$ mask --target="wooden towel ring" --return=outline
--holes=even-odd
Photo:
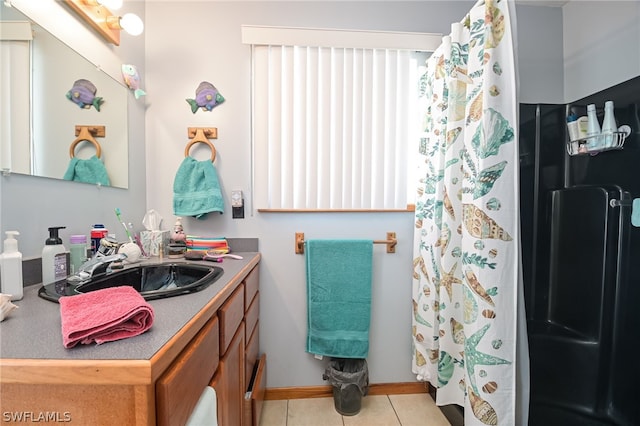
[[[212,144],[207,136],[205,136],[205,128],[189,128],[189,134],[191,135],[193,130],[195,130],[195,136],[188,143],[185,148],[185,157],[188,157],[190,149],[194,144],[199,143],[203,143],[209,146],[211,150],[211,161],[214,162],[216,157],[216,150],[214,145]],[[206,133],[214,135],[211,137],[217,137],[217,132],[214,131]]]
[[[105,132],[104,130],[104,126],[88,127],[90,126],[76,126],[76,134],[78,137],[74,140],[70,146],[69,153],[71,158],[74,158],[75,154],[75,149],[77,145],[81,142],[85,141],[89,142],[93,144],[96,150],[96,157],[99,158],[101,157],[101,147],[99,143],[94,139],[93,134],[100,135],[104,136]]]

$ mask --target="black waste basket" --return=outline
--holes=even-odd
[[[342,415],[349,416],[358,414],[361,408],[362,397],[367,394],[369,385],[368,370],[366,359],[332,358],[329,363],[322,378],[329,381],[333,386],[333,390],[334,404],[336,411]]]

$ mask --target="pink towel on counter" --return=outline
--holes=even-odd
[[[79,344],[103,343],[123,339],[141,334],[148,330],[152,326],[154,315],[153,309],[133,287],[127,286],[120,286],[90,292],[73,296],[59,298],[61,316],[63,343],[66,348],[71,348]]]

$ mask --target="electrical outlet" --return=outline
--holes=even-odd
[[[241,207],[244,205],[243,194],[241,190],[233,190],[231,193],[231,204],[233,208]]]

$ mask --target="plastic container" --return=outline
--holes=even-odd
[[[70,273],[73,274],[77,273],[81,265],[87,261],[87,239],[86,235],[70,235]]]
[[[0,256],[0,271],[1,293],[11,295],[11,301],[23,299],[22,255],[18,250],[18,242],[14,237],[20,233],[16,231],[6,231],[7,238],[4,241],[4,251]]]
[[[568,129],[569,137],[571,141],[576,141],[580,139],[580,134],[577,115],[573,114],[572,114],[567,117],[567,125]]]
[[[614,113],[614,105],[613,101],[605,101],[605,113],[602,125],[602,141],[603,147],[610,148],[616,144],[616,137],[614,134],[618,129]]]
[[[45,246],[42,252],[42,283],[47,284],[55,282],[66,278],[68,269],[67,266],[67,260],[66,249],[58,235],[60,229],[65,229],[65,227],[49,227],[49,237],[45,242]]]
[[[323,375],[323,379],[329,381],[333,386],[334,407],[338,413],[344,416],[352,416],[358,414],[361,408],[362,399],[368,392],[369,384],[368,369],[366,359],[354,359],[332,358]]]
[[[587,138],[589,138],[587,142],[587,147],[589,151],[596,151],[602,148],[601,134],[601,130],[596,111],[595,104],[589,104],[587,107],[587,115],[588,121],[587,134]]]
[[[94,254],[100,249],[101,239],[108,236],[108,231],[103,224],[95,224],[92,229],[90,234],[91,240],[91,253]]]
[[[587,116],[582,116],[577,118],[577,120],[579,132],[579,139],[585,139],[587,136],[588,120]]]

